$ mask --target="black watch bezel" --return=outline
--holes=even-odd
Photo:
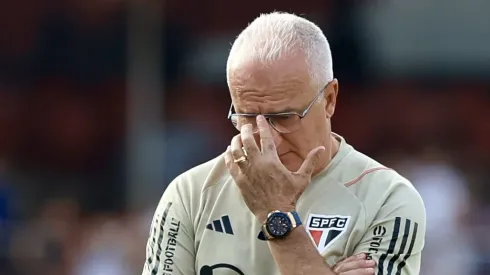
[[[265,225],[268,234],[274,238],[278,239],[285,238],[292,230],[293,225],[291,220],[287,213],[277,212],[275,213],[271,213],[267,219]]]

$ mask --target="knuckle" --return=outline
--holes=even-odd
[[[365,262],[364,260],[355,260],[357,261],[352,261],[351,264],[350,263],[352,269],[357,268],[362,268],[364,266]]]
[[[272,142],[273,140],[272,136],[267,133],[265,133],[261,132],[260,135],[260,139],[266,142]]]
[[[355,262],[349,262],[345,264],[345,270],[353,270],[359,268],[358,264],[356,263],[358,262],[353,261]]]
[[[306,166],[305,173],[301,175],[304,179],[309,178],[311,173],[312,173],[313,169],[313,167],[312,166],[308,166],[307,168]]]
[[[232,155],[236,157],[241,155],[242,154],[242,150],[237,148],[233,148],[231,151]]]
[[[255,142],[253,138],[254,137],[248,136],[242,136],[242,143],[244,144],[251,145]]]

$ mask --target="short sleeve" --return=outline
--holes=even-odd
[[[153,217],[146,248],[146,260],[143,269],[142,275],[195,275],[194,229],[190,217],[188,214],[186,201],[190,196],[182,191],[185,178],[181,175],[168,186],[161,199]]]
[[[426,217],[424,204],[418,192],[408,183],[399,183],[390,193],[385,201],[376,215],[374,220],[356,248],[354,254],[365,253],[377,262],[375,275],[418,275],[420,270],[421,260],[421,253],[424,245],[425,233],[425,223]]]

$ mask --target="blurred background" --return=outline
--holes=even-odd
[[[230,44],[242,29],[259,14],[276,10],[300,14],[320,25],[331,43],[335,74],[340,84],[339,104],[333,122],[333,129],[359,150],[396,169],[412,181],[424,198],[428,216],[427,241],[421,275],[490,275],[490,80],[490,2],[481,0],[417,0],[405,1],[303,0],[235,1],[215,0],[126,1],[116,0],[21,0],[0,2],[0,274],[4,275],[113,275],[140,274],[144,259],[144,248],[152,214],[165,187],[176,175],[223,152],[236,131],[226,117],[230,102],[225,77],[225,66]]]

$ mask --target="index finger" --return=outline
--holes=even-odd
[[[271,152],[275,153],[276,149],[269,124],[264,116],[260,115],[259,114],[256,118],[258,128],[260,136],[260,141],[261,145],[262,153],[271,153]]]
[[[365,254],[363,253],[359,253],[361,254],[354,255],[346,258],[342,260],[341,260],[335,264],[333,268],[336,269],[343,264],[346,263],[357,260],[361,259],[365,259]]]
[[[346,272],[356,270],[360,270],[373,269],[376,264],[374,260],[368,260],[358,259],[354,261],[344,262],[339,265],[335,267],[335,272],[338,273],[343,274],[341,273]]]
[[[350,262],[356,260],[362,259],[366,259],[366,254],[362,253],[356,255],[354,255],[347,258],[341,261],[345,263],[346,262]]]

